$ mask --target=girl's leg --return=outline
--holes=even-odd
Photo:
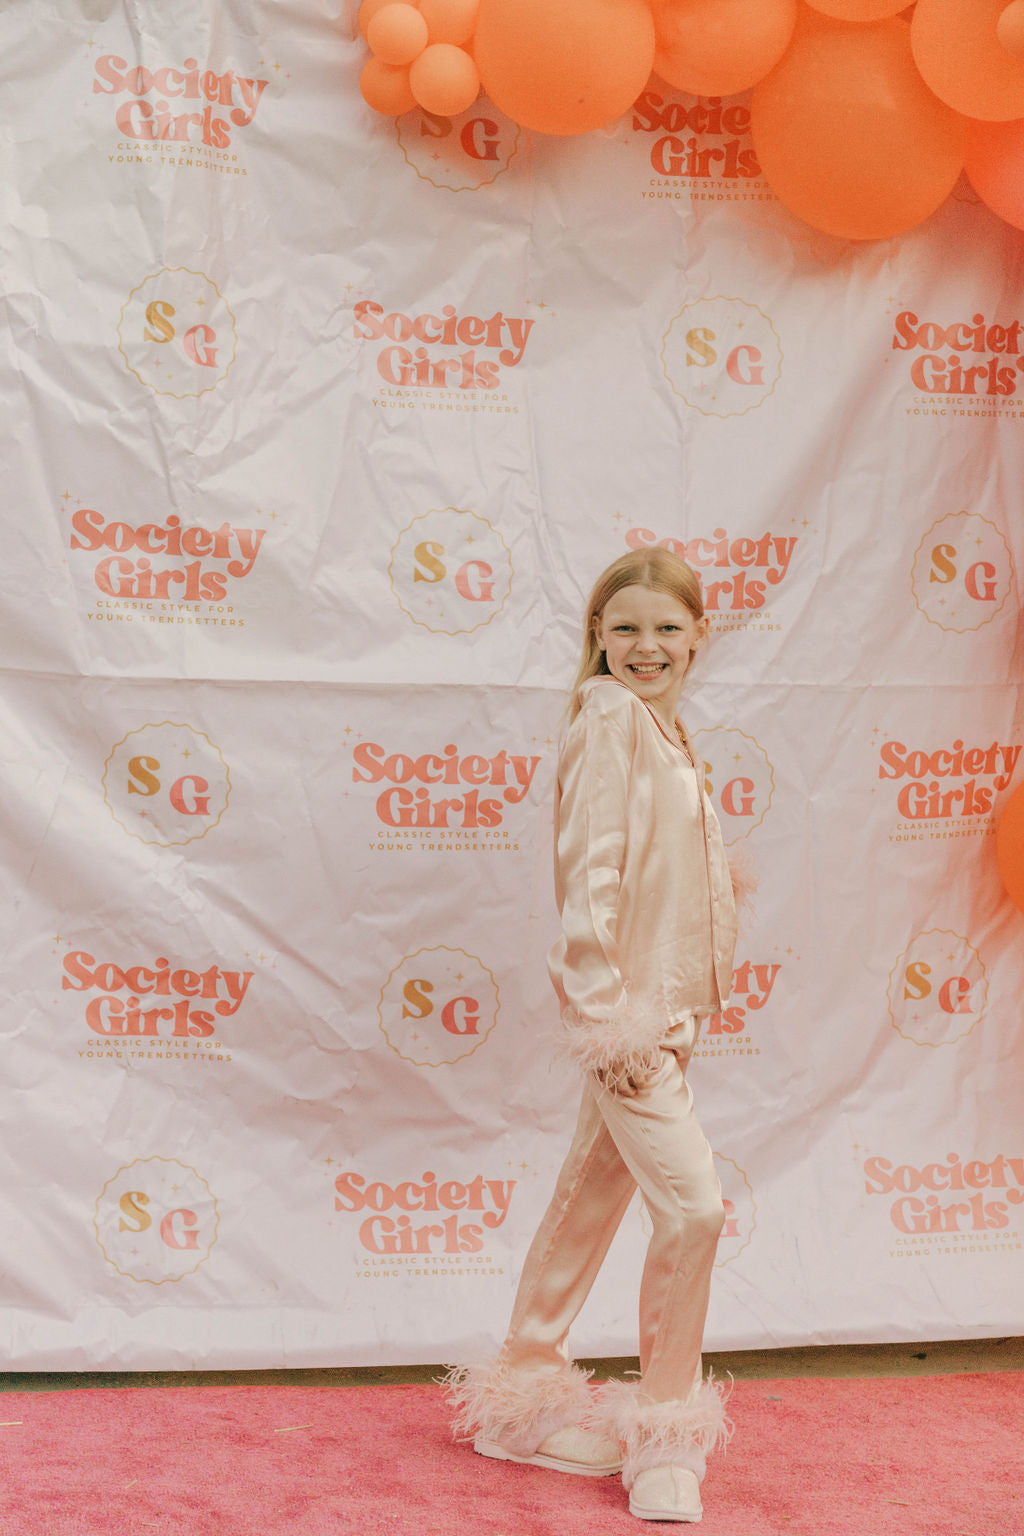
[[[568,1331],[583,1304],[636,1187],[587,1084],[584,1089],[575,1135],[556,1183],[554,1194],[525,1259],[506,1340],[495,1362],[455,1368],[446,1379],[456,1407],[455,1429],[496,1443],[519,1455],[532,1455],[551,1433],[579,1423],[593,1409],[586,1374],[569,1363]]]
[[[707,1450],[725,1436],[727,1428],[719,1389],[701,1378],[701,1347],[716,1245],[725,1214],[711,1151],[697,1120],[684,1070],[694,1043],[695,1023],[676,1026],[666,1039],[659,1071],[632,1098],[602,1092],[596,1103],[623,1160],[641,1190],[653,1227],[642,1280],[640,1307],[640,1383],[608,1383],[601,1391],[601,1424],[625,1446],[624,1480],[628,1488],[637,1473],[648,1466],[686,1466],[702,1478]]]

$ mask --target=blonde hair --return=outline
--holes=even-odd
[[[608,602],[622,589],[634,585],[670,595],[684,605],[698,621],[705,616],[700,580],[692,567],[667,548],[650,547],[624,554],[606,568],[597,579],[586,607],[581,661],[572,689],[569,708],[569,720],[574,719],[580,708],[579,689],[588,678],[609,672],[605,653],[598,644],[596,626]]]

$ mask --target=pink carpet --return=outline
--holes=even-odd
[[[441,1393],[428,1385],[353,1388],[239,1387],[80,1390],[0,1393],[0,1447],[4,1460],[0,1496],[0,1533],[4,1536],[348,1536],[623,1536],[673,1527],[641,1524],[628,1515],[618,1479],[582,1479],[486,1460],[449,1441]],[[704,1486],[706,1536],[1024,1536],[1024,1372],[892,1379],[747,1381],[736,1384],[730,1408],[737,1428],[728,1454],[716,1458]]]

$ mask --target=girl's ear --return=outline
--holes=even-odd
[[[592,633],[598,647],[603,653],[606,649],[605,642],[601,639],[600,632],[601,617],[599,613],[593,616],[591,624]]]
[[[705,643],[708,637],[709,631],[709,620],[706,614],[701,619],[697,621],[697,630],[695,644],[695,649]]]

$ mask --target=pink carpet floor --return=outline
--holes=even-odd
[[[133,1388],[0,1393],[0,1533],[4,1536],[358,1536],[636,1536],[643,1530],[687,1529],[639,1522],[629,1516],[619,1479],[583,1479],[487,1460],[450,1441],[442,1395],[431,1385],[348,1388],[254,1387]],[[1024,1536],[1024,1372],[891,1379],[746,1381],[735,1384],[730,1407],[736,1430],[728,1452],[715,1458],[704,1486],[706,1536]]]

